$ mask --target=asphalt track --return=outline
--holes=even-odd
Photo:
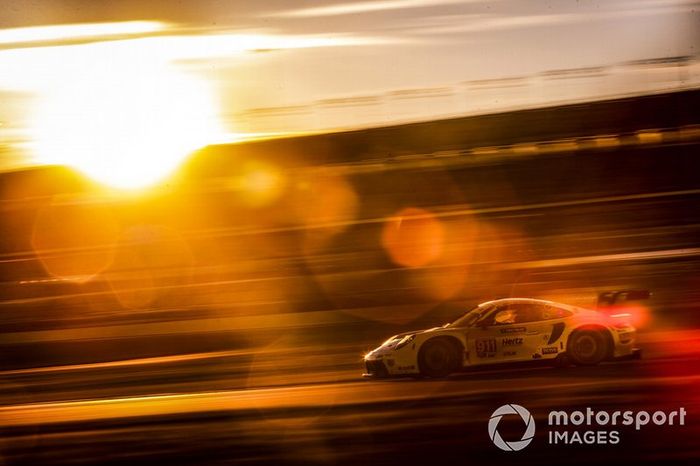
[[[696,332],[668,332],[646,335],[648,357],[643,360],[609,363],[596,367],[553,368],[545,366],[468,371],[440,380],[362,380],[360,366],[329,374],[317,374],[302,382],[227,390],[221,387],[236,383],[232,374],[218,373],[219,385],[210,379],[187,386],[175,384],[147,390],[136,375],[141,371],[153,373],[164,364],[171,380],[177,380],[177,370],[192,371],[180,361],[133,361],[129,364],[4,372],[3,381],[14,380],[15,396],[5,383],[0,418],[2,433],[0,448],[4,464],[149,464],[156,460],[179,464],[399,464],[445,464],[449,459],[467,463],[511,460],[533,464],[566,455],[568,463],[582,464],[601,459],[650,464],[661,459],[693,462],[699,455],[697,414],[700,407],[700,341]],[[688,414],[684,426],[617,427],[621,443],[614,445],[550,445],[548,438],[548,414],[550,410],[584,410],[589,407],[595,410],[670,411],[684,408]],[[532,444],[520,452],[501,452],[490,442],[486,422],[495,409],[508,402],[523,405],[533,413],[538,429]],[[112,393],[92,391],[92,399],[55,401],[63,385],[90,387],[90,377],[100,370],[103,385],[112,387]],[[141,393],[131,392],[122,384],[105,383],[105,375],[129,367],[129,383],[140,386]],[[517,439],[524,427],[518,420],[501,425],[503,436]],[[31,388],[47,381],[53,381],[51,396]],[[200,362],[224,355],[210,355],[193,359]],[[579,431],[613,429],[593,426]],[[42,382],[40,374],[53,372]]]

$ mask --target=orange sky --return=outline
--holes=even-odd
[[[129,142],[107,149],[102,142],[149,127],[135,146],[147,147],[165,134],[190,135],[172,140],[174,161],[206,141],[231,140],[248,131],[241,116],[251,109],[306,105],[320,100],[391,93],[396,90],[458,85],[464,81],[536,74],[546,70],[613,65],[640,59],[696,55],[700,37],[698,1],[680,0],[542,1],[423,0],[222,2],[218,1],[171,2],[166,0],[144,1],[96,2],[88,0],[58,1],[4,1],[0,7],[0,144],[26,141],[39,161],[61,162],[60,153],[83,153],[81,164],[98,151],[134,152]],[[445,100],[434,99],[423,106],[436,114],[462,112],[457,95]],[[381,123],[407,118],[411,108],[377,109]],[[327,116],[311,114],[293,127],[304,130],[317,128]],[[76,127],[96,137],[88,145],[69,136]],[[179,114],[199,117],[196,131]],[[12,165],[5,154],[0,166]],[[623,80],[616,85],[622,90],[627,85]]]

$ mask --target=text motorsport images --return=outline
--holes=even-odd
[[[685,426],[686,411],[684,407],[669,412],[657,410],[652,413],[645,411],[611,411],[601,410],[595,411],[589,407],[582,411],[572,411],[554,410],[549,412],[547,442],[552,445],[588,445],[619,444],[621,439],[620,431],[613,427],[623,426],[627,427],[632,426],[638,431],[643,427],[651,423],[658,426]],[[534,418],[528,410],[522,406],[515,404],[506,404],[496,409],[491,416],[488,423],[488,432],[493,443],[503,451],[520,451],[529,445],[534,438],[536,426]],[[518,415],[525,424],[525,431],[520,439],[510,440],[504,440],[497,428],[503,416]],[[578,430],[563,430],[573,427]]]

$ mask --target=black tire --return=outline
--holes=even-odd
[[[591,366],[596,365],[603,361],[607,356],[609,351],[609,345],[608,340],[602,332],[597,330],[581,330],[573,333],[569,339],[567,347],[567,355],[576,365],[585,366]]]
[[[418,364],[421,375],[427,377],[438,378],[447,376],[456,370],[459,364],[459,353],[456,347],[445,339],[434,338],[423,344],[418,355]]]

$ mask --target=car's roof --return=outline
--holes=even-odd
[[[521,303],[540,304],[561,307],[573,311],[579,311],[584,309],[578,307],[557,302],[542,299],[530,298],[502,298],[481,303],[479,306],[482,306],[496,304]]]

